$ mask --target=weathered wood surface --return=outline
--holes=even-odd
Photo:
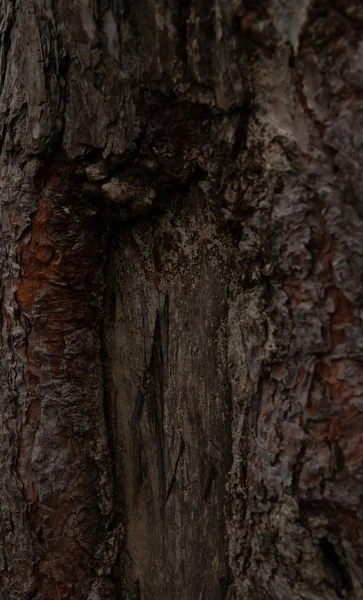
[[[362,351],[363,256],[362,167],[363,11],[358,0],[266,2],[217,1],[164,2],[1,0],[0,51],[1,221],[1,295],[0,596],[2,600],[110,599],[313,600],[362,597]]]

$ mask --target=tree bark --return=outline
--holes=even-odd
[[[363,11],[358,0],[227,1],[95,0],[0,0],[1,290],[0,600],[113,600],[117,599],[246,600],[359,600],[363,595],[362,458],[363,241],[362,180]]]

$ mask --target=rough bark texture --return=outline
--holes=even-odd
[[[362,174],[363,148],[363,11],[360,0],[178,1],[74,0],[1,0],[0,53],[1,219],[1,309],[0,596],[2,600],[110,600],[114,599],[249,600],[359,600],[363,594],[362,462],[363,244]]]

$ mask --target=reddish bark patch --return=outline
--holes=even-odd
[[[54,202],[41,195],[37,212],[33,216],[30,235],[19,248],[19,259],[21,274],[17,295],[19,309],[29,323],[30,331],[27,338],[27,346],[18,352],[25,357],[28,381],[27,404],[19,437],[18,472],[23,485],[28,507],[28,517],[40,559],[34,566],[36,583],[32,598],[81,599],[96,576],[92,562],[99,539],[99,534],[102,518],[94,485],[98,478],[92,449],[101,434],[98,427],[102,427],[102,372],[98,347],[99,307],[102,290],[102,279],[100,271],[103,235],[97,229],[99,222],[87,220],[63,181],[54,176],[50,186],[57,194]],[[90,427],[90,414],[101,411],[94,427]]]

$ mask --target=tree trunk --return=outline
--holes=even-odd
[[[153,600],[329,600],[362,598],[363,355],[363,182],[361,171],[363,156],[363,11],[360,0],[249,1],[107,0],[0,0],[1,264],[0,600]]]

